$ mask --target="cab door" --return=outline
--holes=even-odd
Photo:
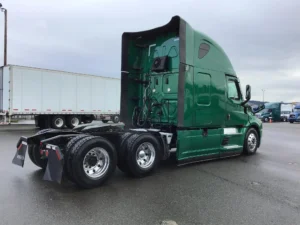
[[[223,135],[221,135],[221,144],[222,146],[220,152],[220,157],[224,157],[239,154],[243,149],[245,127],[247,124],[249,119],[248,114],[245,114],[243,106],[241,104],[243,101],[243,97],[240,88],[239,82],[237,78],[233,76],[226,76],[226,100],[225,123],[225,127],[223,130]]]
[[[235,77],[226,75],[227,92],[226,105],[225,122],[225,126],[230,128],[237,127],[243,127],[247,124],[248,120],[248,114],[244,114],[244,107],[240,104],[243,102],[243,98],[238,79]]]

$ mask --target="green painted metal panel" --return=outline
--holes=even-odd
[[[189,159],[194,157],[203,156],[207,156],[212,155],[219,154],[220,148],[220,138],[222,130],[223,129],[211,129],[207,131],[207,136],[204,136],[204,132],[203,128],[198,130],[186,130],[178,131],[177,136],[178,134],[177,140],[178,138],[177,151],[177,159],[180,160]]]
[[[225,93],[224,86],[226,82],[224,76],[227,73],[235,76],[234,70],[229,59],[222,48],[218,44],[205,34],[195,30],[180,17],[174,17],[169,24],[163,27],[143,32],[131,33],[126,34],[127,39],[123,38],[127,44],[123,44],[123,52],[127,52],[127,55],[122,53],[122,68],[126,68],[129,73],[126,78],[127,80],[126,86],[122,85],[122,92],[125,97],[121,97],[121,116],[126,115],[125,121],[130,121],[135,107],[144,107],[146,112],[149,109],[151,104],[156,106],[150,109],[151,113],[149,117],[152,123],[160,123],[182,127],[193,127],[197,128],[206,127],[224,127],[224,123],[226,107]],[[168,71],[157,73],[150,70],[155,57],[168,56]],[[198,74],[209,74],[210,80],[209,96],[204,93],[207,86],[207,77]],[[207,54],[199,58],[199,52],[204,43],[207,48]],[[150,81],[149,86],[139,84],[135,80]],[[177,105],[177,112],[173,107]],[[148,103],[145,103],[145,98],[147,98]]]
[[[138,106],[148,108],[153,103],[159,103],[162,105],[160,106],[153,107],[152,113],[149,117],[153,119],[153,122],[159,122],[176,124],[177,110],[177,95],[178,79],[179,57],[179,40],[175,33],[169,33],[165,34],[161,34],[153,39],[138,39],[133,41],[129,41],[128,62],[128,77],[126,105],[127,112],[126,114],[131,116],[135,107]],[[168,65],[169,71],[162,73],[151,72],[151,68],[155,57],[161,57],[164,56],[168,56]],[[136,82],[139,81],[149,81],[149,87]],[[144,101],[145,95],[151,102],[148,101],[148,107],[146,107]],[[167,81],[164,77],[168,78],[168,84],[164,83]]]
[[[184,100],[185,104],[184,113],[184,123],[183,127],[204,127],[208,128],[213,127],[224,127],[226,106],[225,89],[226,82],[225,78],[225,74],[229,74],[235,76],[235,72],[229,59],[223,49],[218,44],[205,34],[194,30],[190,25],[186,25],[186,62],[193,71],[191,75],[191,69],[185,72],[185,85]],[[205,74],[209,74],[211,83],[210,90],[210,103],[209,107],[205,107],[204,104],[200,105],[197,102],[199,98],[203,98],[203,94],[198,89],[205,85],[206,79],[199,76],[199,73]],[[205,56],[199,59],[199,53],[200,45],[204,43],[209,46],[209,50]],[[191,77],[193,77],[193,84],[191,84]],[[192,98],[194,99],[192,105],[191,102]],[[190,96],[192,92],[194,96]]]
[[[194,73],[194,106],[196,109],[194,115],[195,113],[195,124],[199,126],[199,125],[206,126],[212,124],[213,118],[214,120],[212,113],[211,114],[212,109],[211,104],[211,92],[212,88],[211,75],[207,73],[203,73],[199,72],[198,73]]]
[[[200,156],[216,155],[232,151],[241,151],[243,144],[245,133],[249,126],[255,125],[261,129],[261,122],[251,113],[245,113],[241,104],[243,100],[241,93],[238,79],[231,63],[224,50],[211,38],[205,34],[194,29],[180,17],[174,17],[167,25],[147,31],[132,33],[125,33],[122,38],[122,70],[126,70],[126,75],[122,72],[121,116],[126,125],[131,124],[131,117],[136,106],[141,107],[143,112],[149,112],[148,119],[152,125],[174,125],[177,129],[177,156],[178,160],[191,159]],[[168,56],[167,71],[157,73],[150,70],[155,57]],[[228,128],[237,129],[232,133],[228,132]],[[224,139],[228,142],[222,146]]]
[[[194,75],[194,92],[196,103],[199,107],[206,107],[210,106],[211,102],[211,75],[207,73],[200,73],[200,72]]]
[[[229,128],[235,130],[235,132],[230,133],[226,133],[226,129],[228,128],[224,128],[221,136],[221,140],[227,139],[228,141],[226,144],[226,145],[221,146],[221,153],[226,152],[226,151],[229,152],[238,151],[236,152],[242,151],[244,143],[244,138],[247,128]]]

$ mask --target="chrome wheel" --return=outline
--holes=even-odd
[[[248,145],[248,147],[250,152],[254,152],[256,148],[257,144],[257,139],[254,133],[250,133],[249,137],[248,135],[248,141],[247,139]]]
[[[138,166],[142,169],[147,169],[152,166],[155,160],[156,153],[155,152],[154,146],[151,143],[147,142],[146,143],[142,143],[138,148],[136,154],[136,161]]]
[[[71,121],[71,125],[75,127],[79,125],[79,119],[77,117],[73,117]]]
[[[112,122],[116,123],[119,123],[119,116],[114,116],[113,120],[115,120]]]
[[[64,123],[63,119],[61,118],[56,118],[54,122],[57,128],[59,128],[63,127]]]
[[[83,162],[83,169],[85,173],[89,178],[94,179],[98,179],[105,175],[109,167],[110,159],[108,152],[105,149],[98,147],[90,150],[85,156]]]

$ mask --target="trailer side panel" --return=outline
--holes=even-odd
[[[10,106],[11,110],[10,115],[28,114],[33,115],[58,114],[78,114],[82,115],[87,114],[119,114],[120,98],[120,79],[73,73],[43,69],[19,66],[13,66],[11,65],[3,68],[8,70],[10,67],[10,82],[11,80],[10,91],[11,97]],[[2,89],[0,93],[5,92]],[[10,99],[7,95],[6,99]]]

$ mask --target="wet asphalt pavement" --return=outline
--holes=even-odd
[[[195,164],[178,168],[172,161],[165,162],[154,175],[141,179],[132,179],[117,171],[115,175],[105,186],[90,190],[81,190],[69,182],[61,185],[42,180],[43,172],[32,164],[27,155],[24,168],[15,166],[11,162],[16,150],[15,146],[18,139],[21,135],[30,135],[36,131],[26,129],[19,131],[12,129],[5,131],[0,126],[0,175],[1,179],[0,192],[0,225],[11,225],[48,225],[52,224],[67,225],[99,224],[154,225],[158,224],[163,220],[174,220],[180,225],[202,224],[207,225],[220,224],[229,225],[233,224],[240,225],[244,224],[251,225],[266,224],[291,225],[300,224],[300,124],[278,123],[264,125],[263,143],[256,155],[248,157],[243,156],[234,158]]]

